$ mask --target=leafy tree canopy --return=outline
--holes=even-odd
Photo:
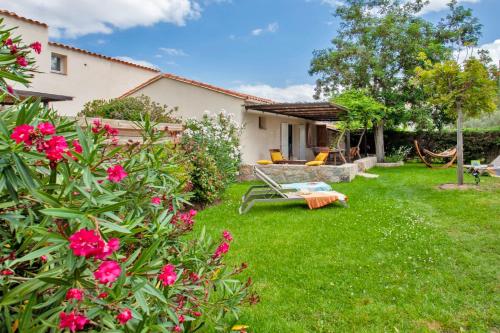
[[[373,98],[364,90],[356,89],[351,89],[334,96],[331,100],[335,103],[345,107],[350,110],[349,111],[343,125],[348,129],[370,128],[375,123],[384,117],[386,108],[384,105]]]
[[[96,117],[114,119],[120,119],[132,121],[142,121],[147,113],[150,117],[151,121],[156,122],[162,122],[173,123],[180,122],[174,118],[174,112],[178,109],[174,108],[169,109],[166,105],[162,105],[156,102],[152,101],[150,97],[143,95],[136,97],[129,97],[112,99],[108,100],[100,99],[94,100],[89,102],[84,105],[84,109],[79,114],[79,116]]]

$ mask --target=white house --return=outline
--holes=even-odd
[[[139,65],[74,47],[49,41],[47,24],[17,15],[11,12],[0,10],[0,15],[4,20],[4,24],[11,27],[18,26],[17,33],[21,34],[26,44],[38,40],[42,45],[42,53],[36,56],[38,71],[29,88],[19,85],[13,85],[20,94],[42,96],[62,115],[74,116],[81,110],[86,102],[96,99],[107,99],[131,96],[147,95],[156,102],[179,108],[177,115],[185,119],[191,117],[200,118],[206,110],[213,112],[225,111],[233,114],[236,121],[245,126],[241,139],[243,162],[249,165],[260,159],[269,159],[269,149],[280,148],[285,158],[305,160],[314,158],[313,147],[328,145],[326,125],[319,121],[329,121],[338,119],[339,113],[346,112],[341,107],[327,103],[275,103],[270,100],[237,92],[170,74],[161,73],[156,69]]]

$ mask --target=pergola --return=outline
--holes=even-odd
[[[50,102],[64,101],[68,101],[73,100],[73,97],[69,96],[55,94],[24,90],[14,89],[14,93],[19,99],[23,100],[30,97],[39,98],[42,103],[46,105]],[[10,105],[16,101],[11,97],[6,97],[2,102],[2,104]]]
[[[315,102],[313,103],[284,103],[262,104],[246,104],[245,106],[246,110],[262,111],[263,112],[287,116],[297,117],[314,121],[323,121],[328,122],[341,120],[346,115],[348,111],[346,108],[336,104],[328,102]]]

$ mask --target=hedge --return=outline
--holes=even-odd
[[[401,146],[411,146],[412,148],[409,158],[417,157],[413,142],[417,138],[421,148],[425,148],[432,151],[440,152],[455,146],[456,144],[456,133],[451,131],[437,132],[413,132],[386,130],[384,134],[384,139],[386,154]],[[464,141],[464,161],[468,162],[471,160],[480,160],[483,162],[490,162],[500,154],[500,130],[465,130],[463,135]],[[368,133],[367,139],[368,153],[374,154],[374,144],[373,133]],[[359,138],[358,134],[351,134],[351,144],[356,144]],[[363,144],[361,148],[363,153]]]

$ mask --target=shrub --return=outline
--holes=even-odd
[[[188,237],[194,225],[195,210],[186,210],[186,194],[181,191],[183,184],[170,174],[177,167],[169,149],[158,143],[161,138],[147,115],[143,127],[143,144],[134,143],[121,147],[105,144],[115,131],[97,121],[85,131],[36,102],[27,100],[0,112],[0,331],[39,332],[53,332],[57,330],[108,332],[192,332],[204,325],[219,331],[228,330],[228,315],[237,314],[241,304],[249,299],[249,283],[242,283],[234,277],[247,266],[230,269],[224,263],[224,255],[229,249],[233,237],[226,231],[215,241],[202,232],[197,238]],[[6,77],[11,68],[0,65],[1,77]]]
[[[393,163],[395,162],[404,161],[412,150],[412,146],[399,146],[398,148],[392,149],[389,153],[385,158],[385,162]]]
[[[143,95],[136,97],[129,97],[112,99],[108,100],[100,99],[94,100],[85,104],[83,110],[77,115],[88,117],[95,117],[113,119],[120,119],[132,121],[142,121],[146,114],[150,116],[151,121],[157,122],[176,123],[180,122],[174,116],[176,108],[169,109],[166,105],[162,105],[156,102],[152,101],[150,97]]]
[[[193,170],[191,176],[194,188],[195,200],[200,202],[209,203],[213,202],[218,199],[227,186],[234,181],[238,173],[241,160],[241,156],[239,143],[241,131],[241,127],[232,120],[232,116],[223,112],[216,114],[205,113],[201,120],[191,119],[187,120],[181,142],[182,149],[189,155],[193,165]]]

